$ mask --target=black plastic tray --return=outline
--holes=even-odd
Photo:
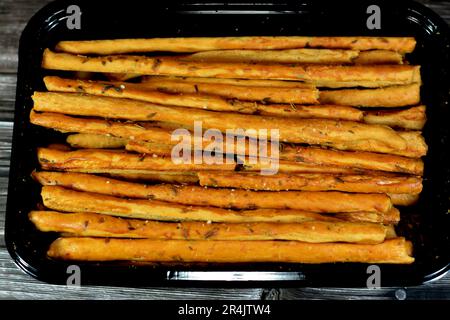
[[[54,2],[41,10],[30,20],[20,39],[18,79],[12,154],[6,217],[6,244],[13,259],[19,267],[32,276],[47,282],[65,284],[68,276],[67,267],[76,263],[81,269],[81,284],[142,286],[153,285],[201,285],[212,286],[216,283],[236,285],[281,286],[299,285],[318,286],[365,287],[368,276],[366,264],[347,263],[315,265],[289,264],[152,264],[112,262],[108,263],[80,263],[49,260],[46,256],[47,247],[56,238],[56,234],[38,232],[28,220],[27,215],[40,201],[40,188],[29,175],[37,167],[36,148],[59,139],[54,132],[29,124],[29,113],[32,106],[31,94],[36,90],[45,90],[42,78],[51,72],[39,68],[43,49],[54,46],[59,40],[153,37],[202,36],[283,35],[374,36],[415,36],[418,42],[415,52],[408,57],[411,63],[422,65],[423,86],[422,91],[423,102],[427,105],[428,122],[423,132],[430,148],[425,160],[424,188],[418,205],[402,210],[402,220],[399,226],[400,233],[414,242],[416,262],[411,265],[381,265],[381,286],[406,286],[420,284],[440,277],[449,269],[450,255],[450,223],[449,206],[450,184],[449,129],[449,37],[448,26],[432,11],[414,2],[386,2],[374,1],[351,4],[346,2],[298,1],[290,3],[244,3],[211,4],[185,1],[169,6],[130,0],[119,4],[70,0]],[[368,30],[366,26],[367,8],[372,3],[381,7],[381,30]],[[80,30],[69,30],[66,24],[67,6],[77,4],[82,12]]]

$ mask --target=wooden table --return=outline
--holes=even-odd
[[[4,236],[4,215],[6,202],[14,108],[17,64],[17,50],[19,37],[29,18],[40,8],[46,4],[49,0],[1,0],[0,5],[0,177],[0,299],[154,299],[301,299],[395,299],[406,295],[406,299],[450,299],[450,273],[439,280],[429,284],[417,287],[403,288],[386,288],[374,290],[364,289],[316,288],[291,288],[287,289],[273,288],[215,288],[211,289],[203,288],[144,288],[82,287],[78,288],[50,285],[37,281],[25,274],[14,265],[5,247]],[[450,22],[450,1],[445,2],[421,1],[441,15],[446,21]]]

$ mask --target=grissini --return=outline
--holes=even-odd
[[[308,147],[284,145],[280,151],[280,159],[305,163],[311,163],[330,166],[340,166],[356,168],[367,170],[377,170],[391,172],[397,172],[408,173],[422,176],[424,167],[423,160],[393,155],[364,152],[341,151],[314,147]]]
[[[77,54],[110,54],[159,51],[180,52],[191,52],[215,50],[248,49],[252,49],[256,50],[304,48],[305,47],[318,48],[365,50],[379,49],[396,51],[404,53],[412,52],[414,50],[416,43],[415,39],[411,37],[328,37],[282,36],[247,36],[243,37],[195,37],[132,39],[98,40],[78,41],[61,41],[55,46],[58,51],[70,52]]]
[[[385,125],[392,127],[397,127],[409,129],[414,130],[422,130],[427,120],[426,115],[426,106],[421,105],[419,106],[411,107],[406,109],[396,110],[380,110],[366,111],[364,114],[364,122],[372,124],[376,124]]]
[[[403,56],[400,52],[385,50],[372,50],[368,51],[329,49],[313,49],[307,48],[305,49],[269,50],[217,50],[198,52],[180,58],[189,61],[210,61],[233,62],[245,62],[262,63],[266,62],[289,63],[318,64],[366,64],[370,65],[377,64],[403,64]]]
[[[318,90],[310,88],[289,88],[245,87],[216,84],[211,85],[218,86],[234,87],[242,91],[242,95],[231,90],[229,95],[224,98],[208,95],[209,94],[219,94],[215,92],[206,92],[207,95],[203,94],[203,84],[181,84],[193,90],[177,90],[177,85],[165,86],[159,83],[156,87],[146,85],[130,83],[105,82],[67,79],[48,75],[44,80],[48,91],[65,92],[82,92],[94,95],[121,98],[126,98],[166,105],[171,105],[217,111],[224,111],[254,114],[288,116],[304,118],[323,118],[362,121],[363,117],[363,112],[357,109],[346,106],[324,105],[304,106],[295,104],[305,104],[318,103]],[[244,98],[253,95],[255,101],[260,99],[262,103],[252,103],[235,100]],[[168,91],[173,94],[161,92]],[[281,105],[272,103],[285,103]]]
[[[383,242],[386,237],[387,229],[384,225],[369,223],[359,223],[336,221],[307,221],[300,223],[250,223],[246,224],[234,223],[220,223],[188,222],[172,223],[133,219],[127,219],[91,213],[65,213],[42,211],[32,211],[29,215],[30,219],[40,231],[53,231],[67,233],[78,236],[134,238],[143,238],[160,240],[291,240],[312,243],[340,242],[374,244]]]
[[[98,119],[74,117],[58,113],[45,112],[41,113],[32,110],[30,114],[30,122],[33,124],[57,130],[63,132],[80,133],[104,135],[110,135],[116,137],[127,139],[147,140],[168,143],[166,142],[171,141],[172,131],[166,128],[163,128],[152,123],[130,123]]]
[[[247,189],[275,191],[288,190],[319,191],[338,191],[364,193],[404,193],[417,194],[421,192],[422,188],[422,178],[415,176],[391,176],[347,175],[313,174],[279,173],[275,175],[261,175],[252,173],[226,172],[215,172],[213,173],[203,172],[198,173],[200,183],[202,186],[217,187],[226,187]]]
[[[92,170],[91,174],[92,173],[102,174],[109,177],[119,179],[123,179],[134,182],[160,182],[165,183],[176,184],[189,185],[198,183],[198,177],[196,172],[191,172],[183,171],[185,172],[169,171],[127,170]],[[89,172],[89,170],[81,171],[80,172]],[[77,172],[76,170],[72,170],[72,172]]]
[[[169,57],[121,56],[90,57],[61,53],[55,53],[46,48],[43,55],[42,68],[47,69],[71,71],[75,70],[93,72],[112,73],[136,73],[146,75],[166,75],[204,77],[231,78],[260,79],[289,80],[301,81],[319,86],[351,86],[374,87],[417,83],[421,82],[419,66],[401,65],[383,65],[373,66],[367,65],[345,66],[323,65],[292,65],[270,64],[231,63],[184,61]]]
[[[221,131],[249,128],[256,130],[268,130],[268,138],[270,138],[270,129],[278,129],[280,141],[285,142],[320,144],[325,144],[342,149],[385,152],[399,152],[407,149],[407,142],[396,132],[387,126],[371,125],[348,121],[340,121],[324,119],[293,119],[224,113],[194,109],[162,106],[140,101],[134,101],[115,98],[91,96],[82,96],[72,93],[35,92],[33,98],[35,111],[63,113],[73,115],[107,117],[113,119],[122,119],[138,121],[165,121],[193,127],[195,121],[201,121],[204,128],[216,129]],[[254,137],[254,133],[247,133],[249,137]]]
[[[410,206],[416,203],[418,203],[417,202],[419,198],[419,194],[401,194],[389,193],[388,195],[391,199],[393,205],[402,206]]]
[[[182,162],[175,162],[169,157],[140,155],[119,151],[95,149],[82,149],[68,152],[43,148],[38,148],[37,153],[39,163],[43,169],[65,170],[70,169],[112,169],[137,170],[170,171],[170,170],[181,171],[212,170],[235,170],[235,163],[230,163],[204,163],[197,164],[190,160],[190,163]]]
[[[360,51],[357,57],[353,61],[353,63],[358,64],[367,64],[371,65],[378,64],[402,64],[404,57],[402,53],[396,51],[386,50],[371,50],[367,51]]]
[[[215,50],[198,52],[178,57],[186,61],[219,62],[240,62],[263,63],[289,63],[312,64],[348,64],[358,57],[359,53],[357,50],[321,49],[302,48],[302,49],[267,50]]]
[[[284,81],[278,80],[244,79],[222,78],[187,77],[167,76],[161,76],[153,75],[151,76],[143,76],[140,83],[146,86],[155,86],[159,83],[164,84],[180,83],[191,84],[191,88],[192,86],[198,83],[209,84],[226,84],[235,86],[246,87],[270,87],[297,88],[315,88],[313,85],[304,83],[299,81]]]
[[[69,145],[75,148],[85,148],[89,149],[93,148],[108,149],[123,148],[127,145],[127,140],[122,138],[115,137],[104,135],[89,134],[83,133],[76,134],[72,134],[66,137],[66,141]]]
[[[81,80],[63,78],[52,76],[48,76],[43,79],[49,91],[68,92],[79,92],[103,96],[126,98],[162,104],[214,110],[219,111],[239,111],[245,113],[249,113],[254,112],[253,108],[253,104],[244,103],[223,99],[219,97],[208,95],[200,95],[193,91],[192,94],[170,94],[161,90],[153,90],[142,84],[136,83]],[[317,94],[312,87],[299,90],[301,94],[305,93],[306,102],[310,97],[315,96],[309,101],[317,102]]]
[[[313,212],[377,212],[381,213],[389,211],[392,207],[389,197],[384,194],[356,194],[336,192],[297,192],[293,191],[281,192],[259,192],[237,189],[224,189],[206,188],[198,186],[179,186],[166,184],[154,185],[147,185],[139,183],[129,182],[86,174],[54,172],[43,172],[33,172],[33,176],[41,185],[52,185],[70,188],[75,190],[108,195],[130,198],[152,199],[189,205],[208,206],[239,209],[269,208],[278,209],[295,209]]]
[[[320,90],[320,104],[331,104],[352,106],[375,107],[398,107],[414,105],[418,104],[420,101],[420,84],[409,84],[411,85],[394,86],[372,89],[352,89],[330,90]]]
[[[417,175],[423,175],[423,160],[394,155],[365,152],[343,151],[313,147],[307,147],[285,144],[280,144],[279,159],[280,171],[291,171],[314,172],[357,173],[370,172],[371,170],[380,171],[406,173]],[[151,154],[166,155],[171,153],[172,146],[168,144],[163,144],[144,141],[130,140],[126,146],[126,150],[137,152],[143,154]],[[220,151],[232,150],[234,154],[240,156],[249,154],[249,148],[247,144],[243,149],[230,145],[227,150],[227,144]],[[256,170],[260,170],[261,164],[255,163],[251,164],[244,161],[246,171]],[[270,148],[268,148],[265,157],[271,157]],[[291,163],[295,163],[295,167],[289,168]],[[336,170],[342,167],[343,171]],[[263,156],[260,152],[258,155]]]
[[[314,244],[295,241],[195,241],[169,240],[91,238],[87,237],[73,238],[59,238],[52,243],[47,253],[50,258],[56,259],[82,261],[109,261],[126,260],[156,262],[204,262],[233,263],[254,262],[317,263],[351,262],[370,263],[409,264],[415,262],[412,256],[412,243],[402,238],[389,239],[380,244],[373,245],[361,244],[333,243]]]
[[[340,213],[333,216],[343,220],[353,222],[364,222],[381,223],[385,225],[396,225],[400,220],[400,212],[397,208],[393,207],[388,211],[383,213],[367,212],[358,212]]]
[[[81,92],[93,95],[132,99],[159,104],[188,107],[218,111],[225,111],[245,113],[254,113],[256,109],[255,105],[238,101],[234,101],[208,95],[201,95],[193,93],[173,94],[163,92],[146,87],[141,84],[118,82],[112,82],[85,80],[79,80],[69,79],[52,76],[46,76],[44,80],[46,87],[49,91],[64,92]],[[317,99],[318,93],[311,89],[296,89],[299,97],[301,97],[300,101],[307,103],[317,103]]]
[[[322,216],[318,213],[314,213],[301,210],[285,209],[260,209],[236,211],[219,208],[184,205],[153,200],[130,199],[126,199],[105,195],[76,191],[57,186],[43,186],[41,193],[44,205],[48,208],[56,211],[73,212],[90,212],[122,217],[154,220],[163,221],[204,221],[233,223],[256,222],[276,222],[295,223],[313,220],[320,220]]]

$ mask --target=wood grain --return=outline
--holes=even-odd
[[[17,50],[20,34],[29,18],[41,7],[51,1],[45,0],[34,1],[28,0],[1,0],[0,5],[0,46],[1,50],[0,55],[0,299],[154,299],[262,299],[266,300],[291,299],[396,299],[395,292],[400,288],[385,288],[376,290],[362,289],[318,288],[238,288],[138,288],[91,287],[71,288],[61,286],[49,285],[38,281],[25,274],[15,266],[5,248],[4,235],[4,214],[6,206],[6,201],[12,131],[17,63]],[[450,273],[441,279],[429,284],[405,289],[407,299],[450,299]],[[440,14],[446,21],[450,23],[450,1],[434,1],[425,0],[420,1]]]

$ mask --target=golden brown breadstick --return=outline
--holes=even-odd
[[[123,148],[127,145],[127,140],[125,139],[104,135],[80,133],[81,134],[73,134],[69,135],[66,139],[67,143],[76,148],[93,148],[91,149],[99,148],[108,149],[108,148],[112,149],[117,148]]]
[[[198,183],[198,175],[194,172],[188,172],[164,171],[122,170],[68,170],[71,172],[75,172],[96,173],[106,175],[113,178],[124,179],[132,181],[145,182],[151,181],[152,182],[156,181],[158,182],[188,185]]]
[[[61,53],[55,53],[46,48],[43,55],[42,68],[47,69],[64,70],[69,71],[76,70],[93,72],[114,73],[135,73],[147,75],[166,75],[204,77],[231,78],[260,79],[290,80],[301,81],[325,87],[329,84],[334,87],[339,85],[346,86],[350,85],[355,86],[377,87],[382,86],[420,83],[420,66],[400,65],[388,65],[370,66],[366,65],[346,66],[322,65],[293,65],[271,64],[233,63],[184,61],[169,57],[123,56],[90,57]]]
[[[230,187],[247,189],[277,191],[288,190],[321,191],[332,190],[349,192],[368,193],[406,193],[417,194],[421,192],[422,188],[422,178],[415,176],[391,176],[345,175],[315,174],[303,174],[291,173],[287,174],[281,173],[274,175],[260,175],[252,173],[224,172],[198,172],[200,186],[223,187]]]
[[[421,130],[426,122],[426,108],[423,104],[419,106],[411,107],[407,109],[397,110],[388,110],[366,111],[364,115],[364,122],[372,124],[377,124],[386,125],[392,127],[398,127],[415,130]]]
[[[367,212],[361,212],[339,213],[333,216],[346,221],[357,222],[364,222],[381,223],[387,225],[392,225],[397,224],[400,220],[400,213],[398,209],[394,207],[387,211],[383,213]]]
[[[75,132],[104,135],[110,135],[121,138],[128,139],[151,140],[166,143],[171,141],[171,131],[165,128],[161,128],[155,124],[149,123],[125,123],[114,121],[104,120],[98,119],[73,117],[57,113],[39,113],[32,110],[30,114],[30,122],[34,124],[64,132]]]
[[[155,200],[125,199],[104,195],[85,192],[80,192],[67,189],[57,186],[43,186],[41,193],[44,205],[50,209],[58,211],[71,212],[90,212],[132,218],[146,219],[164,221],[204,221],[238,223],[251,222],[278,222],[295,223],[313,220],[320,220],[322,216],[317,213],[307,212],[302,210],[284,209],[262,209],[235,211],[219,208],[184,205],[159,201]]]
[[[231,84],[218,83],[191,82],[172,80],[167,80],[159,82],[150,82],[140,83],[139,86],[143,86],[149,90],[155,90],[163,92],[174,93],[195,94],[195,93],[219,96],[230,99],[234,99],[252,101],[261,101],[265,103],[283,103],[288,104],[292,103],[305,104],[317,104],[319,95],[318,90],[314,88],[282,87],[253,86],[249,87]]]
[[[174,82],[181,83],[194,84],[198,83],[217,84],[226,84],[244,87],[272,87],[295,88],[314,88],[314,86],[310,84],[306,84],[302,82],[298,81],[263,80],[248,79],[218,78],[187,77],[167,76],[158,76],[155,75],[151,76],[143,76],[141,82],[147,86],[154,86],[158,83],[170,84]]]
[[[373,89],[353,89],[331,90],[320,90],[320,102],[323,104],[331,104],[353,106],[376,107],[400,107],[418,104],[420,101],[420,84],[410,84],[412,85],[395,86]]]
[[[242,166],[240,171],[247,172],[264,172],[262,171],[277,173],[275,172],[286,173],[316,173],[339,174],[361,174],[363,170],[349,167],[337,166],[320,165],[313,163],[304,163],[293,160],[295,161],[276,160],[276,165],[273,158],[267,159],[258,159],[255,157],[244,157],[238,156],[239,162]]]
[[[280,155],[280,159],[305,163],[310,163],[329,166],[339,166],[363,169],[368,170],[378,170],[383,171],[408,173],[418,175],[422,175],[424,166],[422,160],[392,155],[363,152],[340,151],[313,147],[308,147],[283,145]]]
[[[404,206],[410,206],[414,204],[418,201],[420,195],[416,194],[401,194],[389,193],[388,195],[391,199],[393,205]]]
[[[257,50],[302,48],[306,47],[315,48],[349,49],[360,50],[367,50],[378,49],[389,50],[408,53],[414,50],[416,43],[415,39],[411,37],[316,37],[294,36],[247,36],[243,37],[194,37],[134,39],[97,40],[81,41],[61,41],[56,46],[56,50],[80,54],[110,54],[159,51],[184,52],[191,52],[215,50],[248,49],[253,49]]]
[[[357,57],[352,61],[356,64],[401,64],[403,63],[403,55],[397,51],[383,50],[372,50],[368,51],[361,51]]]
[[[293,118],[312,118],[335,119],[354,121],[362,121],[364,115],[363,111],[359,110],[359,109],[347,106],[329,105],[298,105],[291,103],[293,104],[281,105],[277,104],[267,105],[257,105],[257,113],[264,116],[279,116]]]
[[[297,192],[293,191],[279,192],[259,192],[236,189],[224,189],[206,188],[198,186],[150,185],[123,181],[86,174],[53,172],[34,172],[33,177],[43,185],[55,185],[82,191],[129,198],[140,198],[179,203],[188,205],[209,206],[240,209],[264,208],[283,209],[296,209],[305,211],[330,213],[339,212],[386,212],[390,210],[392,205],[388,196],[384,194],[352,194],[337,192]]]
[[[321,263],[346,262],[408,264],[413,263],[412,250],[412,243],[402,238],[389,239],[380,244],[373,245],[363,244],[331,243],[314,244],[296,241],[214,241],[202,240],[194,241],[172,240],[126,239],[107,239],[82,237],[84,238],[60,238],[52,243],[47,253],[50,258],[68,260],[91,261],[106,261],[125,260],[157,262],[218,262],[222,263],[265,262],[306,263]]]
[[[170,170],[181,171],[210,170],[235,170],[235,164],[230,164],[224,163],[220,164],[212,163],[214,164],[202,163],[198,164],[192,163],[175,163],[170,157],[137,155],[119,151],[92,149],[83,149],[67,152],[45,148],[38,148],[37,154],[40,165],[44,169],[64,170],[71,169],[116,169],[166,171]]]
[[[221,62],[234,62],[271,63],[275,62],[280,63],[293,63],[316,64],[348,64],[358,57],[360,51],[354,50],[341,50],[337,49],[333,50],[327,49],[314,49],[305,48],[301,49],[269,50],[215,50],[198,52],[188,55],[179,58],[186,61]]]
[[[132,99],[165,105],[170,105],[218,111],[225,111],[245,113],[252,113],[256,112],[257,108],[255,104],[238,101],[224,99],[219,97],[195,93],[171,94],[147,88],[141,84],[118,82],[108,82],[75,80],[62,78],[52,76],[48,76],[43,79],[49,91],[66,92],[80,92],[99,96],[103,96]],[[292,89],[297,92],[296,100],[301,103],[318,103],[318,92],[314,89]]]
[[[71,93],[35,92],[33,98],[35,110],[85,116],[94,116],[141,121],[165,121],[193,127],[194,121],[201,121],[204,128],[218,129],[222,131],[249,128],[256,130],[265,129],[278,129],[280,141],[285,142],[320,144],[324,144],[342,149],[385,152],[401,152],[408,147],[404,138],[398,133],[386,126],[372,125],[348,121],[337,121],[325,119],[290,119],[228,113],[220,113],[195,109],[162,106],[140,101],[134,101],[123,99],[92,96],[81,96]],[[249,136],[254,137],[254,133],[245,132]]]
[[[359,223],[336,221],[307,221],[300,223],[253,223],[243,224],[237,223],[231,224],[217,223],[193,222],[170,223],[135,219],[125,219],[93,213],[64,213],[44,211],[32,211],[29,215],[30,219],[40,231],[52,231],[68,233],[78,236],[112,237],[131,238],[145,238],[159,240],[292,240],[313,243],[340,242],[375,244],[383,242],[386,237],[387,229],[384,225],[369,223]]]

